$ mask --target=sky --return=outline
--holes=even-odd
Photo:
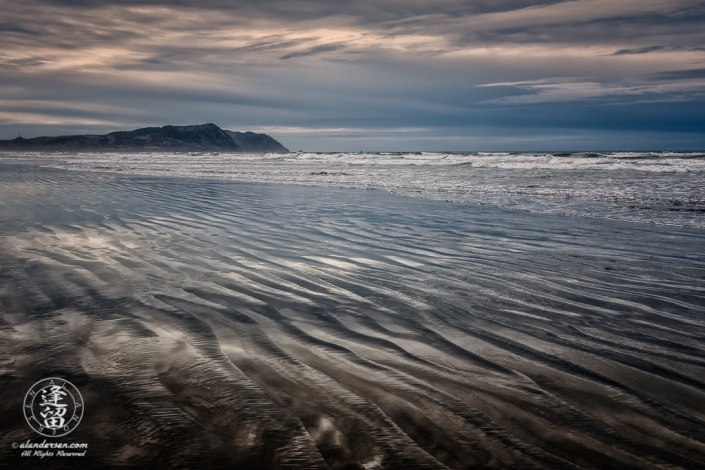
[[[268,133],[293,151],[408,151],[705,149],[705,2],[701,0],[581,0],[540,2],[520,0],[212,0],[186,1],[0,0],[0,139],[46,135],[97,134],[150,126],[214,123],[227,130]]]

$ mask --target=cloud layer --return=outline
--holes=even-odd
[[[95,1],[39,1],[17,2],[3,0],[0,28],[0,138],[46,134],[102,132],[151,125],[213,122],[234,130],[266,130],[289,146],[310,150],[437,149],[469,150],[509,142],[513,148],[568,145],[555,135],[577,135],[582,147],[613,147],[619,143],[618,131],[648,134],[656,146],[705,146],[705,68],[705,5],[699,0],[580,0],[540,3],[525,1],[372,1],[334,2],[313,0],[248,2],[218,1],[123,1],[118,5]]]

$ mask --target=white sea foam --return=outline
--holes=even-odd
[[[400,195],[438,200],[484,204],[548,213],[607,218],[705,228],[705,152],[482,152],[464,153],[404,152],[356,153],[223,154],[207,153],[55,153],[29,153],[3,154],[2,160],[31,163],[72,170],[101,171],[136,174],[228,179],[243,181],[385,190]]]

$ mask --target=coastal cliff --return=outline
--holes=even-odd
[[[224,131],[230,135],[237,145],[241,147],[243,151],[248,152],[284,153],[288,153],[290,151],[280,143],[267,134],[261,134],[250,132],[240,132],[228,131]]]
[[[73,135],[53,137],[39,137],[28,139],[18,138],[10,140],[0,140],[0,151],[80,151],[85,152],[100,151],[134,152],[169,151],[272,152],[287,152],[289,151],[273,138],[265,134],[245,133],[225,131],[213,123],[199,125],[151,127],[127,131],[114,132],[104,135]]]

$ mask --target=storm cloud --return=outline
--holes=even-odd
[[[579,0],[538,3],[527,1],[369,1],[335,2],[316,0],[243,2],[222,1],[125,1],[117,3],[60,0],[19,2],[0,1],[0,138],[73,133],[97,133],[154,125],[214,122],[226,129],[268,132],[290,148],[313,150],[441,150],[564,148],[626,148],[638,141],[659,148],[705,148],[705,76],[702,72],[705,61],[705,6],[700,0]]]

